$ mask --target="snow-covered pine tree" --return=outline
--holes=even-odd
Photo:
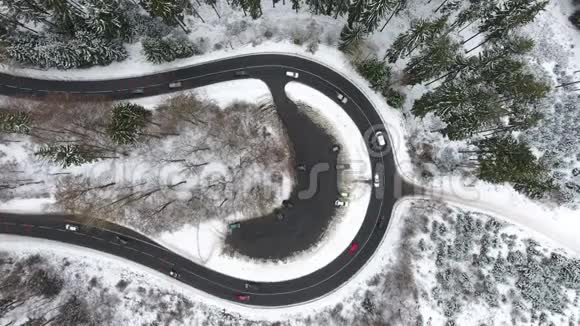
[[[350,5],[348,9],[348,13],[347,24],[351,31],[353,31],[358,29],[354,27],[355,23],[360,23],[361,21],[361,17],[365,8],[367,0],[353,0]],[[342,37],[342,32],[341,35]]]
[[[414,56],[403,70],[405,83],[409,85],[415,85],[431,79],[450,69],[455,64],[457,55],[458,55],[459,44],[455,42],[448,36],[442,36],[431,40],[421,52],[416,56]]]
[[[485,138],[478,141],[474,144],[479,147],[478,154],[479,161],[477,173],[480,179],[494,183],[501,183],[508,182],[512,184],[516,190],[521,192],[533,198],[540,198],[545,194],[557,188],[547,168],[538,162],[528,145],[515,139],[509,134],[504,136]]]
[[[387,51],[385,57],[389,63],[395,63],[399,58],[403,58],[409,55],[415,50],[439,35],[443,32],[448,18],[445,16],[434,21],[421,19],[412,21],[410,29],[407,31],[398,35],[393,44]]]
[[[0,0],[0,3],[5,10],[5,15],[11,18],[24,23],[32,22],[36,23],[45,22],[48,17],[50,17],[50,13],[44,8],[39,4],[34,1],[30,0]]]
[[[376,90],[381,90],[387,86],[390,76],[391,72],[390,68],[384,61],[380,61],[376,58],[370,58],[356,63],[356,67],[359,73],[368,80],[372,88]]]
[[[478,32],[463,42],[465,44],[477,36],[483,33],[488,33],[488,36],[481,43],[467,51],[468,53],[495,38],[501,38],[517,27],[525,25],[533,21],[538,13],[543,10],[549,2],[549,0],[518,0],[509,0],[504,3],[492,7],[492,9],[485,11],[482,22],[478,28]]]
[[[353,50],[364,38],[366,35],[366,26],[355,22],[351,28],[348,24],[343,27],[340,36],[339,49],[344,52],[348,52]]]
[[[301,7],[301,1],[299,0],[291,0],[292,5],[292,9],[296,11],[298,14],[298,12]]]
[[[244,0],[248,3],[248,7],[250,15],[253,19],[256,19],[262,16],[263,12],[262,13],[261,2],[260,0]]]
[[[507,37],[500,40],[494,41],[493,46],[484,50],[475,57],[464,58],[462,57],[458,59],[452,70],[433,80],[426,84],[426,87],[440,80],[445,79],[445,83],[451,81],[458,77],[460,73],[472,73],[482,69],[486,66],[508,56],[521,55],[530,52],[534,45],[534,41],[526,37],[512,35],[508,35]]]
[[[46,145],[40,148],[35,152],[35,156],[48,161],[59,164],[64,168],[72,166],[79,166],[86,163],[91,163],[105,157],[100,156],[99,153],[94,150],[90,147],[76,144],[69,144],[65,145]]]
[[[145,127],[150,120],[151,112],[139,105],[131,103],[122,103],[114,106],[111,113],[111,118],[107,127],[107,132],[109,136],[116,144],[123,145],[131,144],[135,143],[142,134]]]
[[[89,1],[85,3],[83,7],[85,8],[83,15],[85,25],[87,30],[93,34],[104,38],[111,39],[119,38],[124,39],[128,39],[130,35],[130,28],[125,13],[127,9],[121,6],[119,0],[101,0],[97,1]]]
[[[392,11],[399,5],[399,0],[371,0],[367,2],[364,8],[360,19],[362,24],[366,25],[369,33],[373,32],[378,26],[380,20],[384,18],[387,13]]]
[[[187,29],[183,21],[184,17],[184,11],[188,5],[187,0],[140,0],[141,5],[148,13],[154,17],[158,17],[162,18],[165,23],[171,26],[180,26],[183,30],[187,32]]]

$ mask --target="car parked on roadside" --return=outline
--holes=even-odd
[[[292,208],[294,205],[292,201],[288,200],[283,200],[282,203],[283,206],[287,208]]]
[[[290,71],[286,71],[286,76],[296,79],[299,77],[299,73],[297,72]]]
[[[177,279],[181,278],[181,275],[173,268],[169,271],[169,275],[174,278]]]
[[[335,144],[331,147],[331,151],[335,153],[339,153],[341,149],[340,145],[336,144]]]
[[[339,196],[342,198],[346,199],[350,197],[350,193],[346,192],[342,191],[344,192],[339,192]]]
[[[348,99],[342,94],[338,92],[337,93],[337,97],[339,100],[341,102],[345,104],[348,102]]]
[[[347,207],[349,206],[349,202],[345,199],[336,199],[334,205],[336,206],[334,207],[341,208]]]
[[[241,226],[241,222],[235,222],[228,224],[228,231],[231,232],[235,230],[240,228]]]
[[[242,302],[246,302],[250,301],[250,295],[242,294],[237,294],[236,297],[237,300]]]
[[[351,168],[350,164],[340,163],[336,165],[336,169],[339,170],[346,170]]]
[[[348,250],[348,254],[353,254],[358,250],[359,246],[359,244],[355,241],[353,241],[349,247]]]
[[[70,224],[66,224],[65,227],[66,230],[74,232],[78,231],[79,227],[75,225]]]
[[[280,221],[284,220],[285,216],[283,212],[279,211],[276,214],[276,219]]]

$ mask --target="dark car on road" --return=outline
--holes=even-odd
[[[387,225],[387,219],[386,221],[385,216],[380,216],[377,222],[377,228],[381,230],[384,229]]]
[[[244,288],[247,290],[253,291],[257,291],[259,288],[257,284],[252,282],[247,282],[244,284]]]
[[[289,200],[283,200],[282,203],[284,207],[289,208],[291,208],[295,205]]]
[[[126,245],[129,241],[129,239],[127,237],[119,235],[116,235],[115,238],[115,240],[119,243],[123,245]]]

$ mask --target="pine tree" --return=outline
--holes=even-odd
[[[358,46],[359,43],[363,40],[366,35],[366,30],[367,30],[365,26],[357,23],[350,27],[347,25],[344,26],[341,32],[340,37],[339,49],[344,52],[348,52],[351,51]]]
[[[121,38],[122,39],[129,39],[130,27],[127,19],[124,13],[127,9],[120,6],[120,2],[116,0],[99,0],[85,4],[85,10],[83,17],[88,31],[95,35],[109,39]]]
[[[143,51],[147,60],[157,64],[165,62],[170,62],[179,58],[185,58],[200,54],[195,45],[185,38],[146,38],[142,40]]]
[[[378,26],[380,20],[389,12],[394,10],[399,4],[399,0],[370,0],[363,9],[363,12],[361,16],[361,23],[367,26],[369,33],[373,32]]]
[[[219,13],[216,8],[217,0],[204,0],[205,3],[211,6],[218,17],[220,20],[221,18],[221,17]]]
[[[93,150],[89,147],[75,144],[76,145],[47,145],[40,148],[36,153],[34,154],[42,159],[50,161],[59,164],[64,168],[72,166],[79,166],[86,163],[91,163],[106,157],[100,157],[98,153]]]
[[[376,58],[372,58],[370,59],[364,60],[357,63],[356,66],[358,72],[370,82],[372,88],[376,90],[381,90],[387,86],[390,77],[391,71],[389,66],[382,61],[380,61]]]
[[[188,31],[183,21],[184,17],[184,10],[188,7],[188,2],[185,0],[141,0],[140,3],[143,8],[153,17],[160,17],[167,24],[171,26],[180,26],[184,31]]]
[[[480,71],[489,65],[493,65],[499,60],[503,59],[509,56],[518,55],[522,55],[529,52],[533,48],[534,44],[532,40],[526,37],[512,36],[511,35],[506,38],[494,43],[493,47],[483,50],[481,53],[474,57],[465,58],[461,56],[456,58],[456,63],[450,71],[426,84],[428,86],[444,78],[446,82],[451,81],[458,77],[460,73],[464,73],[468,74]],[[521,69],[519,68],[507,68],[511,71],[511,69]]]
[[[388,18],[383,25],[380,30],[382,32],[386,27],[394,16],[398,15],[402,10],[406,8],[408,0],[398,0],[394,10],[392,10],[391,14]]]
[[[556,189],[553,179],[550,177],[548,169],[540,164],[535,157],[527,144],[519,141],[508,135],[507,136],[495,137],[480,140],[475,144],[479,147],[478,154],[479,165],[477,173],[480,179],[494,183],[502,183],[507,182],[512,183],[515,189],[528,195],[534,198],[540,197],[546,193]]]
[[[150,120],[151,112],[139,105],[130,103],[123,103],[114,106],[112,110],[112,115],[107,130],[109,137],[116,143],[120,145],[134,144],[142,134],[147,124]]]
[[[356,30],[355,25],[360,23],[363,12],[366,4],[366,0],[353,0],[350,5],[348,9],[348,13],[347,24],[351,31],[352,31]]]
[[[429,42],[442,33],[446,25],[447,17],[443,17],[433,21],[420,19],[412,21],[410,29],[406,32],[399,34],[392,46],[387,51],[385,57],[389,63],[395,63],[399,58],[403,58],[409,55],[418,48]]]
[[[96,65],[107,65],[114,61],[119,61],[124,60],[127,56],[126,50],[121,43],[113,41],[108,41],[94,36],[86,32],[79,31],[74,39],[63,41],[53,36],[41,36],[30,33],[19,33],[11,36],[6,40],[9,45],[6,49],[7,56],[23,64],[47,68],[69,69],[74,68],[88,67]]]
[[[36,23],[45,22],[50,17],[50,13],[45,9],[34,1],[28,0],[14,0],[8,1],[4,0],[0,2],[6,10],[6,16],[11,17],[17,21],[21,21],[25,23],[32,22]]]
[[[459,45],[453,41],[447,36],[442,36],[431,41],[417,56],[413,57],[404,69],[404,79],[406,84],[411,85],[418,84],[435,77],[446,71],[455,64],[458,54]]]
[[[467,51],[469,53],[482,45],[493,39],[503,37],[515,28],[526,24],[533,21],[536,15],[545,8],[549,1],[547,0],[541,0],[530,2],[530,0],[510,0],[505,3],[495,6],[490,10],[485,13],[483,20],[478,29],[477,33],[463,42],[464,44],[482,33],[488,32],[488,36],[478,45]]]
[[[10,133],[25,134],[29,134],[31,130],[31,126],[32,120],[29,114],[25,112],[0,112],[0,132]]]
[[[298,14],[299,9],[301,8],[301,4],[300,0],[291,0],[292,5],[292,9],[294,9]]]

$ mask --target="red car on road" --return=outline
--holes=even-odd
[[[349,255],[350,254],[353,254],[358,250],[359,246],[357,242],[352,242],[348,250]]]
[[[242,302],[246,302],[250,300],[250,296],[249,295],[239,294],[237,295],[236,296],[237,300]]]

